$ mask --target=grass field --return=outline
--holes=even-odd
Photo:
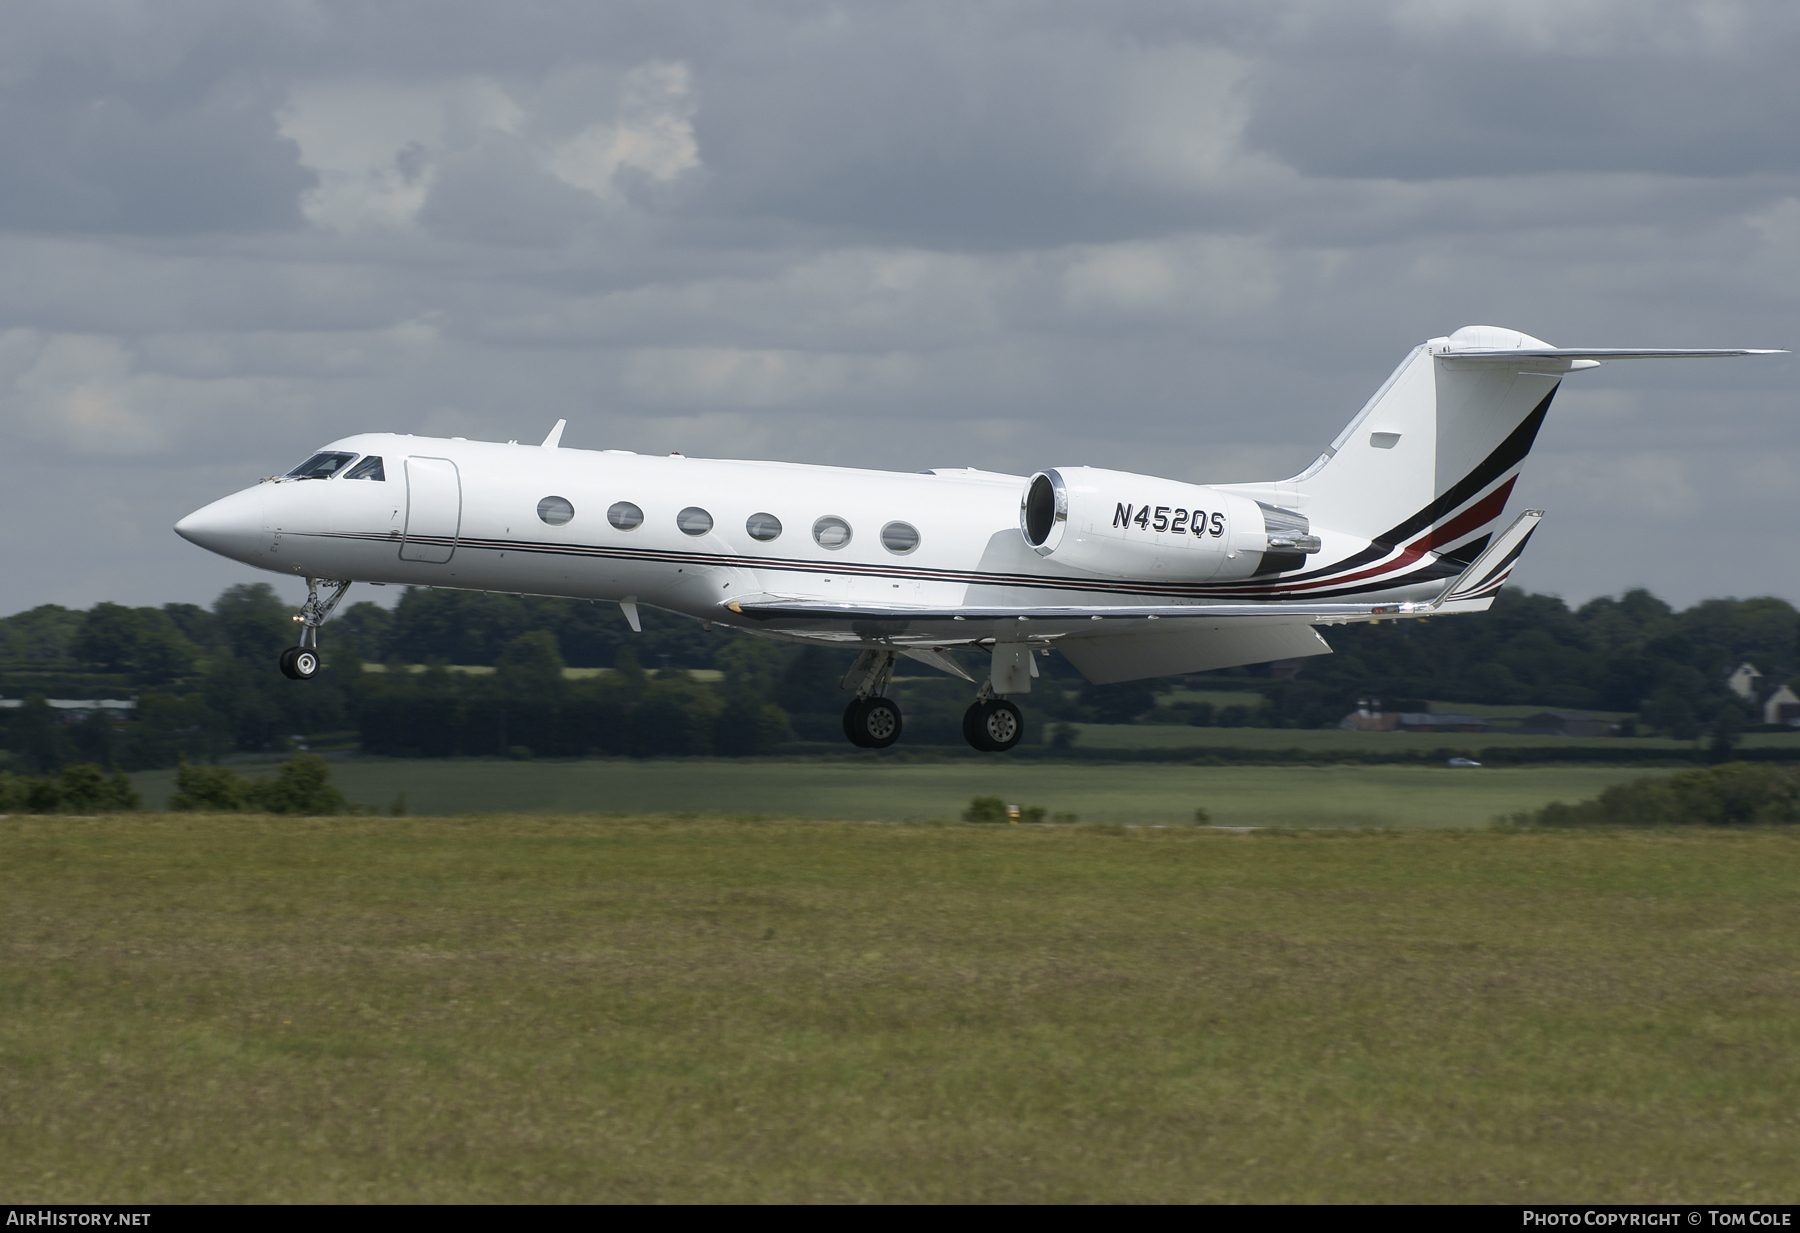
[[[1775,833],[1217,833],[1197,830],[526,817],[320,820],[142,815],[0,820],[0,1189],[13,1203],[243,1201],[1116,1201],[1791,1202],[1800,1134],[1800,836]]]
[[[973,796],[991,794],[1093,822],[1172,823],[1191,822],[1198,806],[1224,825],[1470,827],[1556,799],[1578,801],[1645,772],[1633,768],[1569,766],[1467,769],[1397,766],[1196,767],[1170,764],[1107,764],[956,761],[903,763],[870,757],[866,759],[723,759],[550,761],[333,759],[332,780],[353,801],[385,809],[403,792],[409,813],[431,815],[495,812],[730,813],[812,818],[918,820],[958,818]],[[171,793],[174,771],[155,771],[132,776],[148,807],[161,808]]]

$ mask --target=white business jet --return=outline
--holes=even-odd
[[[1091,682],[1108,683],[1328,653],[1319,626],[1484,611],[1507,579],[1543,513],[1528,509],[1505,521],[1506,504],[1562,377],[1612,359],[1762,355],[1750,350],[1566,349],[1499,327],[1470,327],[1417,346],[1313,464],[1286,481],[1204,485],[1076,465],[1019,476],[964,469],[910,473],[559,448],[562,420],[539,446],[366,433],[332,442],[291,471],[202,507],[174,527],[186,540],[237,561],[308,580],[299,641],[279,662],[287,676],[305,680],[318,672],[318,631],[354,580],[615,601],[635,631],[642,604],[768,636],[857,648],[844,729],[856,746],[883,748],[899,738],[903,715],[884,691],[902,655],[979,684],[962,729],[976,749],[1006,751],[1024,734],[1012,697],[1030,691],[1038,655],[1059,651]],[[989,656],[978,682],[951,653],[974,648]]]

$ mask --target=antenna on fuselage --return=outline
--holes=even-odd
[[[542,448],[553,449],[559,448],[560,440],[567,421],[559,418],[542,443]]]

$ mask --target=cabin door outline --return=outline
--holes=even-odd
[[[438,564],[450,561],[458,544],[462,501],[459,470],[453,461],[443,458],[414,456],[406,458],[407,500],[406,526],[399,552],[401,560]]]

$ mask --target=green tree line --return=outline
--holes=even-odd
[[[1572,804],[1554,800],[1539,810],[1521,812],[1497,821],[1526,826],[1569,827],[1610,826],[1767,826],[1800,824],[1800,767],[1737,763],[1663,776],[1645,777],[1606,788],[1597,798]]]
[[[1427,701],[1538,706],[1555,710],[1596,710],[1632,714],[1640,731],[1691,740],[1722,722],[1748,727],[1759,721],[1726,686],[1726,675],[1738,662],[1751,661],[1770,683],[1789,682],[1800,668],[1800,616],[1791,604],[1777,598],[1708,599],[1680,612],[1642,589],[1569,608],[1559,597],[1506,589],[1486,614],[1329,627],[1322,631],[1335,653],[1301,660],[1297,676],[1274,680],[1267,667],[1207,674],[1207,687],[1260,692],[1266,700],[1261,708],[1217,711],[1203,704],[1181,706],[1158,717],[1170,722],[1310,728],[1335,723],[1364,699],[1380,700],[1385,710],[1423,710]],[[1128,722],[1151,711],[1164,684],[1151,680],[1083,690],[1082,709],[1113,722]]]
[[[296,640],[292,611],[264,584],[226,589],[210,607],[182,603],[153,608],[102,603],[85,612],[47,605],[0,620],[0,694],[24,703],[0,711],[0,765],[42,776],[75,764],[140,769],[289,749],[294,736],[329,737],[384,755],[756,755],[791,739],[838,742],[848,652],[781,644],[645,609],[643,634],[633,634],[614,605],[428,589],[408,589],[392,611],[366,601],[351,605],[322,630],[325,670],[312,682],[289,681],[276,668],[277,655]],[[1722,723],[1750,724],[1724,683],[1729,667],[1747,658],[1774,682],[1795,672],[1800,616],[1779,598],[1708,600],[1679,612],[1641,589],[1570,608],[1557,597],[1506,590],[1487,615],[1340,627],[1325,631],[1337,654],[1304,659],[1291,679],[1253,668],[1189,678],[1190,686],[1254,691],[1263,704],[1219,710],[1200,704],[1157,705],[1167,680],[1088,686],[1059,655],[1040,660],[1044,675],[1026,699],[1032,741],[1053,736],[1055,721],[1204,723],[1313,727],[1335,723],[1363,697],[1380,697],[1390,710],[1420,708],[1423,699],[1616,711],[1635,715],[1641,731],[1691,738]],[[957,744],[967,684],[945,678],[903,682],[910,743]],[[46,698],[137,697],[134,721],[98,712],[67,724]],[[579,680],[564,675],[564,667],[611,669]],[[453,664],[493,668],[483,676],[452,671]],[[973,675],[984,668],[979,652],[966,652]]]

